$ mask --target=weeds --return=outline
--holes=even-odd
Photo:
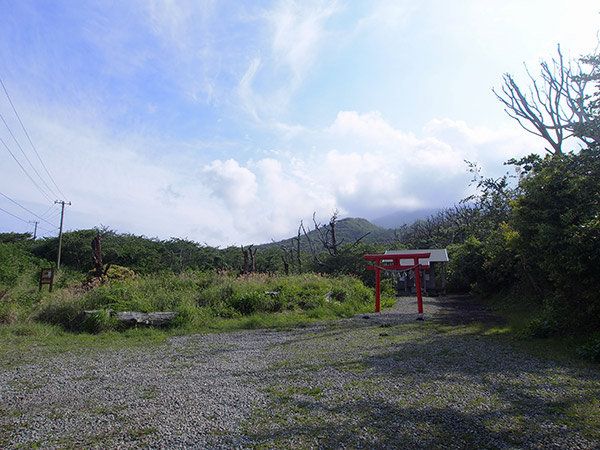
[[[19,335],[30,335],[28,342],[39,340],[42,347],[53,341],[65,339],[64,332],[73,337],[82,332],[102,335],[105,340],[116,331],[123,338],[127,332],[126,327],[115,318],[116,312],[127,311],[153,312],[172,311],[179,313],[166,331],[154,330],[149,333],[186,334],[198,332],[264,328],[286,329],[305,326],[314,321],[347,317],[371,310],[373,306],[373,292],[358,279],[350,276],[332,277],[311,273],[289,276],[258,274],[240,276],[224,272],[208,272],[162,273],[154,275],[109,278],[101,285],[92,285],[70,273],[56,275],[62,285],[51,293],[47,291],[38,292],[37,285],[22,283],[20,290],[10,290],[3,300],[0,310],[0,339],[12,341]]]

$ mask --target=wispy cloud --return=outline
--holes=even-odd
[[[254,92],[252,85],[253,81],[260,66],[260,58],[254,58],[250,63],[248,68],[244,75],[240,81],[238,88],[239,95],[244,106],[247,111],[257,122],[259,119],[257,112],[257,105],[258,101]]]
[[[302,81],[306,72],[310,70],[318,54],[326,34],[326,22],[338,9],[337,2],[311,1],[281,0],[273,9],[264,15],[272,31],[272,39],[271,44],[276,66],[283,64],[287,65],[291,71],[291,88],[296,88]]]
[[[388,33],[391,31],[396,32],[402,29],[408,22],[411,13],[415,8],[410,2],[399,0],[381,0],[370,2],[372,8],[365,17],[360,18],[357,24],[358,31],[365,31],[381,33]]]
[[[260,17],[267,30],[265,38],[269,48],[254,56],[250,61],[239,85],[239,91],[243,105],[256,121],[281,123],[280,117],[286,113],[292,98],[314,66],[327,46],[327,21],[339,10],[337,2],[314,1],[278,0],[271,8],[265,9]]]

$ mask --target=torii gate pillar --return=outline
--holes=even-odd
[[[374,261],[374,265],[367,266],[366,270],[375,270],[376,288],[376,299],[375,312],[380,312],[380,294],[381,270],[407,270],[414,269],[416,285],[418,305],[418,314],[423,315],[423,305],[421,283],[420,268],[429,269],[429,264],[420,264],[419,259],[429,260],[431,253],[399,253],[397,254],[374,254],[364,255],[364,259],[368,261]],[[402,261],[412,260],[413,264],[410,265],[402,264]]]

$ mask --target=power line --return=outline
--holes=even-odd
[[[0,118],[2,121],[18,147],[28,163],[40,180],[46,187],[51,194],[56,197],[57,196],[52,190],[41,176],[35,167],[30,160],[27,155],[10,128],[8,124],[0,112]]]
[[[54,221],[55,220],[59,217],[60,213],[60,209],[56,209],[51,215],[47,216],[46,215],[46,220],[50,221]]]
[[[42,220],[52,226],[56,226],[55,225],[33,212],[28,209],[9,197],[1,192],[0,191],[0,195],[1,195],[10,201],[39,219]]]
[[[31,224],[33,222],[24,219],[2,208],[0,208],[0,212],[1,211],[25,223]],[[46,236],[58,230],[58,227],[53,228],[55,229],[49,230],[38,225],[36,229],[41,230],[45,232],[44,236]]]
[[[42,160],[25,127],[13,103],[3,82],[0,76],[0,83],[18,120],[25,134],[37,157],[45,171],[48,176],[56,188],[63,198],[66,197],[60,189],[46,167]]]
[[[38,231],[40,230],[44,231],[49,234],[51,233],[55,233],[58,228],[53,228],[55,229],[49,230],[48,229],[41,227],[38,223]]]
[[[46,198],[47,200],[51,202],[51,198],[47,195],[45,191],[41,189],[41,188],[29,174],[21,164],[12,152],[8,146],[0,136],[0,141],[11,155],[16,162],[26,175],[31,181]]]
[[[7,214],[17,219],[26,223],[28,223],[30,222],[26,220],[11,213],[7,211],[2,208],[0,208],[0,211],[2,211]]]
[[[40,216],[44,217],[54,208],[54,204],[53,204]]]

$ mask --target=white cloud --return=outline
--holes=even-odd
[[[230,159],[224,162],[217,160],[204,167],[202,174],[202,182],[210,189],[214,196],[225,202],[228,207],[235,209],[244,208],[249,206],[256,200],[257,184],[255,175],[249,170],[240,166],[237,161]]]
[[[450,206],[468,194],[470,177],[463,160],[470,159],[487,168],[505,169],[500,165],[506,157],[529,153],[528,135],[470,128],[466,123],[445,119],[433,120],[425,126],[421,138],[406,134],[394,127],[378,112],[340,111],[330,126],[322,130],[296,129],[288,144],[290,149],[265,152],[270,156],[255,160],[236,157],[203,161],[202,153],[180,151],[161,156],[159,144],[136,135],[114,136],[101,128],[91,128],[86,120],[73,120],[73,114],[65,112],[39,118],[37,135],[33,137],[42,149],[59,142],[61,158],[49,161],[49,168],[74,205],[68,209],[67,228],[87,228],[104,224],[120,231],[166,238],[177,236],[217,245],[261,243],[292,236],[303,218],[308,224],[314,211],[324,220],[336,208],[342,214],[372,219],[395,211]],[[14,170],[3,167],[0,175],[6,180],[12,180]]]
[[[476,161],[485,169],[488,176],[498,176],[507,169],[502,165],[509,158],[527,154],[535,150],[533,138],[513,130],[492,130],[484,128],[471,128],[464,122],[447,119],[433,119],[423,128],[421,137],[416,137],[393,127],[376,111],[361,114],[355,111],[340,111],[332,125],[325,130],[328,142],[334,142],[336,147],[327,152],[321,163],[317,165],[320,179],[327,181],[330,190],[336,195],[338,208],[371,218],[401,209],[414,209],[450,206],[467,195],[470,177],[464,160]]]
[[[364,114],[360,114],[355,111],[340,111],[337,116],[334,122],[326,131],[335,135],[346,137],[350,136],[372,141],[381,144],[390,144],[410,139],[409,136],[395,129],[383,119],[380,112],[376,111],[372,111]]]

